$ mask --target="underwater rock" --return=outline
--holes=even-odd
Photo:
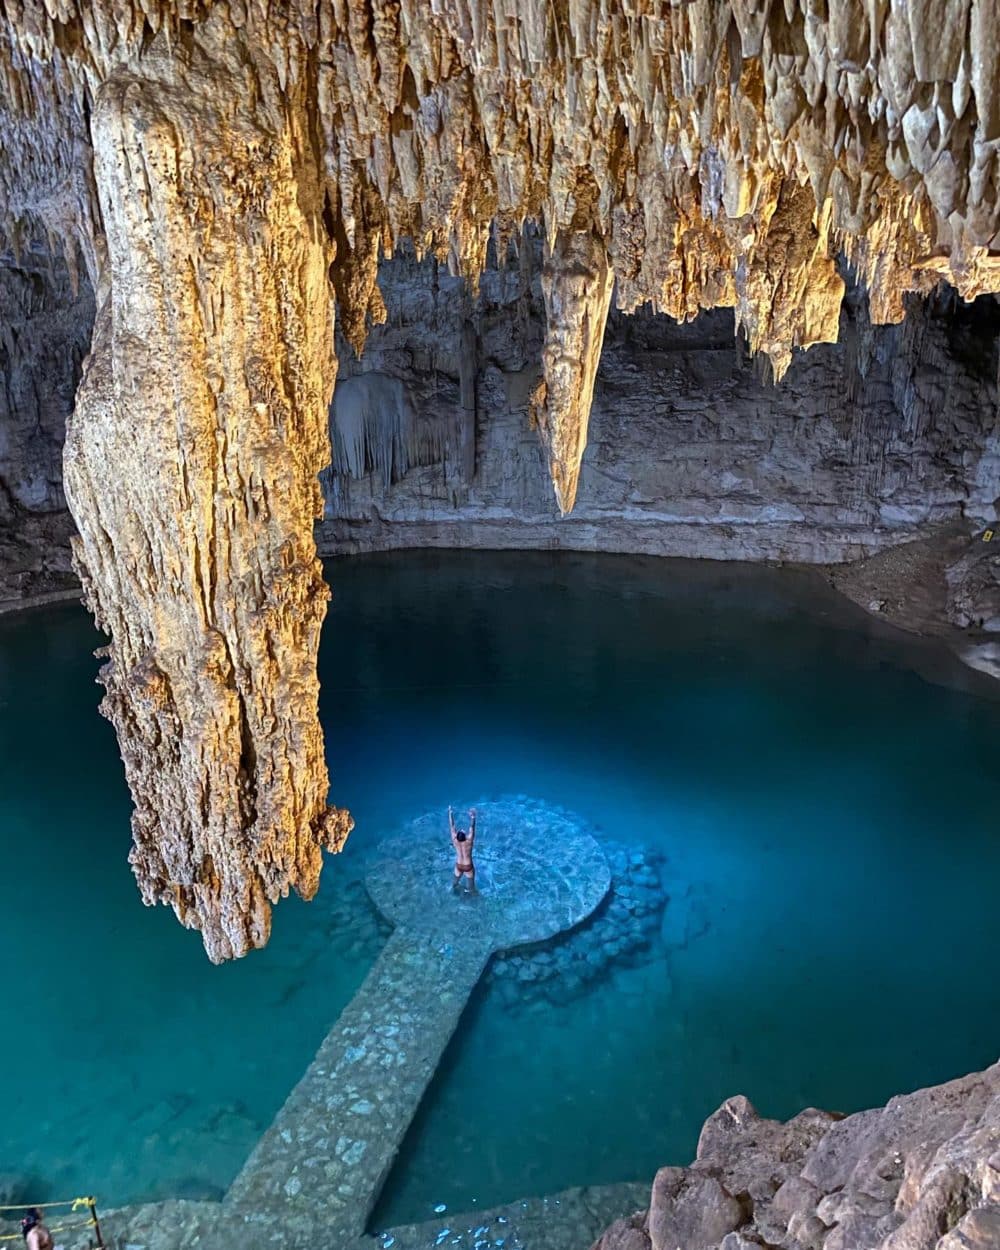
[[[517,955],[497,955],[490,965],[486,979],[497,988],[505,1005],[514,1007],[545,999],[559,1003],[571,1001],[614,965],[634,961],[650,948],[649,933],[657,929],[666,899],[656,868],[661,857],[651,849],[629,852],[613,842],[601,842],[611,873],[611,885],[605,902],[587,922],[572,931],[536,948],[522,948]]]
[[[18,1206],[36,1199],[40,1186],[30,1177],[12,1170],[8,1171],[0,1171],[0,1206]]]

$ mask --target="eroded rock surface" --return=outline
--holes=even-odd
[[[256,108],[248,105],[244,65],[175,54],[162,42],[146,56],[142,76],[120,70],[99,88],[91,122],[112,283],[102,309],[66,443],[66,491],[81,532],[73,547],[90,608],[112,640],[102,675],[105,713],[115,724],[135,805],[131,862],[145,901],[170,903],[183,923],[201,930],[209,956],[218,961],[267,942],[271,905],[293,888],[308,898],[317,888],[322,849],[338,850],[350,827],[347,815],[327,808],[327,776],[317,712],[316,656],[327,596],[310,529],[321,504],[317,475],[327,458],[326,410],[334,373],[328,243],[321,225],[322,199],[307,118],[295,91],[281,92],[277,74],[256,82]]]
[[[810,1109],[784,1123],[762,1119],[745,1097],[730,1098],[703,1126],[695,1162],[688,1168],[664,1168],[656,1175],[648,1211],[617,1221],[595,1244],[594,1250],[749,1250],[753,1247],[782,1247],[786,1250],[947,1250],[1000,1244],[991,1240],[1000,1224],[1000,1063],[980,1073],[892,1099],[885,1107],[842,1118]]]
[[[382,266],[380,281],[389,318],[372,329],[360,361],[341,343],[342,373],[396,379],[413,400],[414,449],[408,471],[392,482],[376,471],[353,474],[342,465],[330,478],[322,547],[332,552],[411,546],[559,547],[731,559],[831,562],[856,559],[951,524],[968,531],[993,522],[999,485],[1000,412],[996,380],[1000,308],[990,296],[964,308],[948,293],[916,302],[902,326],[873,327],[865,295],[853,287],[841,308],[840,342],[798,354],[779,385],[773,385],[733,337],[731,313],[704,313],[688,326],[651,313],[612,314],[607,327],[573,513],[563,518],[545,483],[546,456],[530,425],[546,325],[541,244],[522,247],[518,262],[486,270],[475,305],[463,302],[461,280],[448,278],[433,262],[402,255]]]
[[[37,242],[0,257],[0,602],[40,595],[74,586],[69,547],[73,529],[62,488],[62,450],[67,416],[71,412],[82,363],[89,345],[94,299],[88,282],[77,275],[76,286],[62,259],[52,256],[43,244]]]
[[[567,3],[254,0],[20,1],[6,5],[0,36],[0,229],[10,244],[51,236],[71,274],[87,273],[100,305],[94,348],[69,440],[66,489],[82,537],[77,553],[95,615],[113,634],[106,707],[116,725],[137,807],[135,865],[146,898],[170,902],[185,922],[202,927],[213,958],[239,952],[266,939],[268,903],[291,887],[313,890],[322,846],[341,842],[347,818],[325,815],[326,776],[316,712],[315,652],[324,595],[312,548],[316,474],[330,458],[324,416],[333,382],[329,291],[337,291],[346,337],[356,350],[387,311],[376,284],[378,258],[409,238],[475,287],[491,245],[503,256],[529,218],[543,230],[546,310],[541,376],[511,379],[533,409],[561,510],[572,507],[587,437],[591,394],[614,282],[620,310],[648,304],[683,321],[705,308],[731,307],[752,352],[766,352],[779,379],[800,348],[837,338],[844,287],[839,251],[868,290],[874,322],[900,321],[907,291],[926,292],[946,277],[964,299],[999,288],[1000,46],[992,4],[859,3],[571,0]],[[475,471],[475,447],[466,421],[458,459],[467,480]],[[463,371],[462,412],[476,412],[476,380]]]

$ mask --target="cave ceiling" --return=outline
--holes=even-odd
[[[378,261],[406,238],[476,286],[492,243],[501,258],[531,221],[544,236],[545,347],[531,408],[562,513],[573,507],[603,331],[612,300],[626,312],[646,304],[679,320],[728,305],[751,350],[768,355],[778,381],[797,350],[836,339],[846,271],[867,289],[875,323],[901,320],[906,296],[948,281],[965,300],[1000,289],[997,186],[1000,128],[1000,16],[996,0],[363,0],[158,3],[154,0],[3,0],[0,24],[0,231],[11,254],[41,240],[94,285],[100,309],[65,448],[65,490],[79,530],[75,555],[89,607],[111,639],[102,676],[135,804],[133,866],[145,900],[171,904],[184,924],[200,929],[212,959],[236,956],[267,941],[271,905],[289,891],[315,892],[323,849],[339,849],[351,826],[347,813],[327,805],[328,780],[317,713],[316,653],[327,596],[311,532],[322,505],[316,475],[328,461],[327,410],[334,381],[333,318],[356,351],[385,312],[376,282]]]

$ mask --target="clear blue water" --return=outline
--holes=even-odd
[[[214,969],[166,909],[143,909],[127,866],[129,804],[111,728],[96,715],[96,635],[81,608],[63,606],[0,620],[0,847],[6,888],[0,931],[7,1025],[0,1037],[0,1171],[30,1175],[44,1192],[95,1190],[107,1204],[154,1196],[219,1192],[234,1174],[376,955],[375,932],[346,933],[335,918],[356,896],[364,852],[397,824],[433,806],[517,791],[574,808],[610,836],[664,852],[667,887],[691,917],[686,944],[657,943],[641,966],[617,970],[573,1004],[508,1006],[489,990],[474,1000],[410,1135],[375,1218],[379,1226],[428,1216],[437,1202],[467,1209],[581,1183],[648,1178],[659,1164],[690,1159],[702,1121],[725,1097],[742,1091],[767,1115],[787,1116],[810,1104],[850,1111],[990,1063],[1000,1049],[1000,988],[976,970],[998,940],[1000,700],[933,645],[885,629],[825,590],[818,578],[789,571],[574,555],[421,552],[330,563],[335,599],[321,649],[322,707],[335,796],[359,822],[347,853],[329,862],[318,900],[279,906],[270,947],[237,964]]]

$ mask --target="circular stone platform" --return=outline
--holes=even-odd
[[[478,894],[467,895],[465,881],[456,894],[451,889],[455,856],[449,837],[446,809],[425,814],[380,844],[374,852],[377,861],[366,877],[366,885],[376,907],[393,926],[445,940],[486,939],[495,952],[548,939],[586,919],[607,895],[612,875],[600,847],[583,822],[566,812],[537,801],[519,799],[479,803],[474,856]],[[466,821],[465,812],[456,811],[456,820]]]

